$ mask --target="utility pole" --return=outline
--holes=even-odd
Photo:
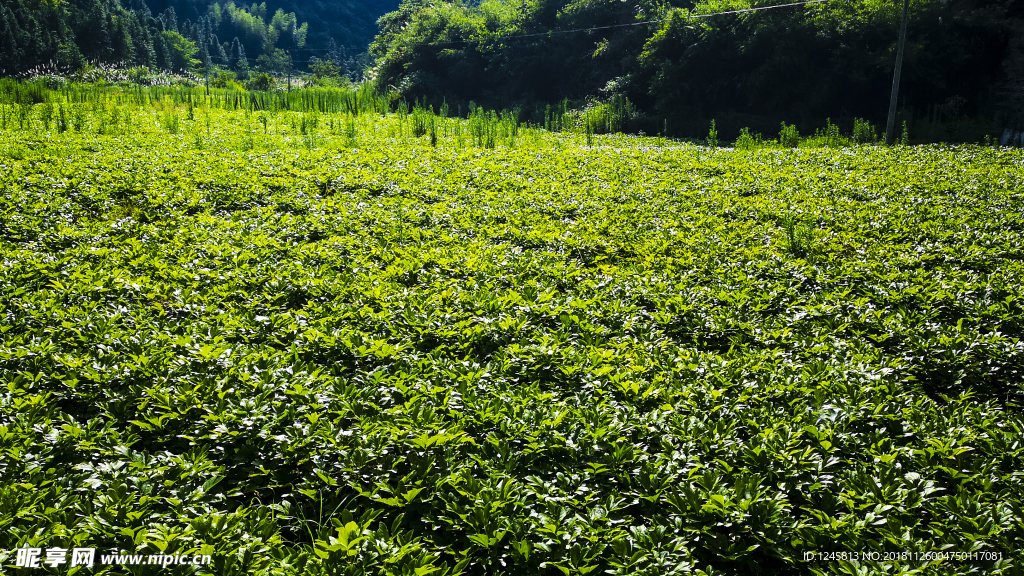
[[[904,5],[901,25],[897,51],[897,57],[892,90],[891,94],[886,133],[886,144],[890,145],[893,143],[895,119],[899,85],[903,57],[908,23],[909,7],[909,0],[904,0]]]
[[[291,77],[292,69],[291,62],[290,49],[286,51],[288,58],[286,64],[288,76],[287,83],[289,93],[291,90]]]
[[[201,55],[206,57],[203,59],[204,75],[206,96],[209,97],[210,92],[209,79],[212,64],[212,60],[205,45],[204,45]]]

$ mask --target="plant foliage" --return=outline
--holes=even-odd
[[[573,575],[762,574],[1015,574],[1024,540],[1024,381],[1021,150],[969,146],[721,149],[648,138],[537,129],[476,107],[467,120],[337,89],[279,93],[82,87],[55,92],[19,86],[41,103],[0,103],[0,492],[0,565],[14,575],[14,547],[97,546],[146,553],[211,553],[216,558],[201,574]],[[975,552],[970,560],[805,561],[806,552]]]

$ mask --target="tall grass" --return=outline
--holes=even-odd
[[[179,133],[181,123],[179,115],[176,111],[170,111],[168,112],[164,112],[160,117],[160,123],[163,129],[169,134],[175,135]]]
[[[712,119],[711,121],[708,135],[705,141],[706,145],[710,147],[717,147],[719,143],[718,133],[715,120]]]
[[[602,134],[628,131],[630,121],[634,119],[638,113],[634,105],[624,95],[615,95],[606,102],[596,104],[583,111],[583,122],[585,132],[589,134]]]
[[[851,145],[852,141],[841,134],[839,127],[831,123],[831,119],[827,119],[827,124],[825,128],[816,130],[814,135],[803,141],[803,145],[809,147],[839,147]]]
[[[788,125],[782,121],[779,136],[779,142],[781,146],[788,148],[798,147],[800,140],[799,133],[797,127],[794,125]]]
[[[868,144],[878,142],[878,136],[873,125],[865,120],[855,117],[852,135],[854,142],[861,144]]]
[[[764,146],[765,142],[760,133],[751,134],[749,128],[743,127],[737,139],[734,144],[734,148],[741,150],[751,150],[760,148]]]
[[[197,147],[206,145],[197,118],[219,110],[237,114],[239,139],[235,144],[249,151],[257,146],[257,129],[269,136],[274,126],[298,136],[295,143],[311,150],[340,135],[338,145],[349,147],[377,141],[379,131],[389,139],[421,139],[424,145],[484,148],[562,146],[566,141],[551,137],[552,131],[578,133],[588,147],[598,142],[614,145],[615,139],[598,135],[628,131],[639,113],[628,99],[621,95],[574,110],[567,101],[535,110],[531,118],[542,121],[534,125],[522,122],[519,110],[488,111],[471,102],[468,111],[460,105],[454,110],[444,101],[439,108],[420,102],[409,103],[392,92],[380,94],[367,85],[346,88],[330,87],[310,87],[288,91],[243,91],[235,89],[163,85],[139,86],[102,85],[67,82],[48,85],[44,80],[26,81],[0,79],[0,129],[48,132],[94,132],[101,135],[125,135],[154,128],[174,136],[186,132]],[[751,149],[774,147],[835,147],[878,142],[874,127],[858,118],[850,135],[845,135],[831,122],[808,138],[801,137],[795,126],[783,123],[778,139],[767,139],[746,130],[735,142],[736,148]],[[720,144],[719,134],[712,120],[706,143],[714,147]],[[359,130],[367,131],[365,139],[360,137]]]
[[[303,114],[300,119],[300,131],[305,148],[312,150],[317,148],[320,140],[318,130],[321,123],[321,118],[319,112],[315,109]]]
[[[323,114],[383,114],[392,110],[395,98],[393,94],[379,94],[366,84],[353,89],[313,87],[289,92],[242,92],[232,89],[211,89],[208,94],[203,86],[146,86],[114,87],[91,84],[66,83],[54,89],[49,88],[43,80],[25,81],[3,78],[0,82],[0,105],[19,104],[29,105],[51,103],[93,104],[98,103],[124,105],[129,104],[148,107],[158,102],[169,101],[178,106],[213,108],[228,110],[317,112]]]
[[[575,118],[569,106],[568,100],[564,100],[554,106],[548,105],[543,114],[543,123],[544,129],[553,132],[559,132],[573,129],[575,126]]]
[[[813,262],[816,256],[815,243],[815,229],[813,221],[804,219],[794,214],[786,214],[778,219],[784,233],[785,248],[791,255],[806,259]]]

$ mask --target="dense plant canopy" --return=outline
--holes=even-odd
[[[382,86],[394,86],[410,98],[473,100],[490,106],[532,108],[537,104],[622,94],[638,105],[651,122],[632,126],[653,133],[667,121],[669,133],[686,136],[702,135],[713,117],[732,138],[744,125],[767,132],[786,119],[806,129],[827,119],[863,117],[879,123],[885,118],[892,79],[901,3],[874,1],[834,1],[758,12],[709,16],[723,12],[772,5],[768,2],[740,0],[667,1],[661,0],[487,0],[479,3],[439,0],[408,0],[380,21],[381,31],[371,49],[378,58],[377,76]],[[900,103],[906,117],[928,114],[932,121],[954,123],[966,117],[993,120],[1004,97],[996,89],[1013,75],[1015,86],[1024,82],[1024,76],[1010,74],[1008,66],[1022,55],[1009,50],[1011,36],[1021,33],[1021,2],[1000,3],[971,0],[915,0],[912,4],[909,40]],[[986,127],[960,125],[932,138],[977,140]],[[1010,121],[1019,111],[1003,107],[1001,121]]]
[[[362,93],[325,90],[274,94],[72,87],[54,93],[19,87],[42,102],[0,105],[0,561],[6,574],[38,573],[14,568],[14,547],[92,546],[140,552],[202,551],[216,555],[210,574],[598,574],[1017,573],[1024,538],[1023,299],[1022,151],[981,147],[808,147],[784,130],[781,144],[723,148],[579,131],[549,132],[477,109],[469,120],[447,118]],[[976,553],[965,559],[894,557],[884,561],[805,560],[805,552]]]

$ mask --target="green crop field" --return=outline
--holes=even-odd
[[[1021,574],[1024,537],[1024,151],[977,146],[757,146],[744,150],[586,131],[549,132],[475,110],[471,119],[450,118],[364,94],[307,91],[275,96],[83,87],[33,93],[0,106],[0,569],[9,574],[252,574],[435,575]],[[213,565],[16,568],[16,548],[92,547],[138,554],[211,554]]]

